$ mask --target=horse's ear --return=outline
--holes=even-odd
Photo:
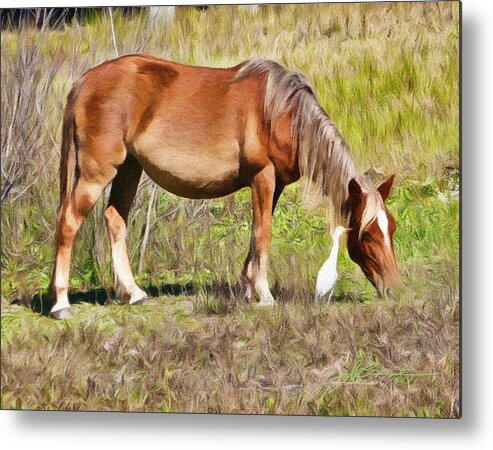
[[[362,190],[360,185],[355,178],[352,178],[349,183],[348,187],[349,199],[350,202],[354,202],[355,200],[359,200],[362,194]]]
[[[384,202],[388,197],[391,189],[394,182],[395,176],[396,175],[392,175],[377,188]]]
[[[348,197],[346,201],[342,204],[341,209],[341,213],[344,217],[348,215],[353,211],[360,205],[362,201],[363,193],[360,185],[356,179],[352,178],[349,182],[348,187]]]

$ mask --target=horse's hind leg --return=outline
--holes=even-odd
[[[52,277],[49,289],[49,298],[55,297],[55,303],[51,309],[51,315],[56,318],[63,319],[72,316],[68,296],[69,277],[71,258],[71,254],[74,241],[77,232],[82,224],[84,218],[91,210],[103,191],[107,183],[90,182],[86,179],[81,177],[77,182],[72,195],[63,201],[59,211],[56,234],[56,248],[55,263]],[[112,176],[108,175],[110,182]]]
[[[68,128],[72,122],[64,119],[64,139],[62,143],[62,156],[60,168],[61,196],[56,233],[56,249],[54,269],[49,289],[49,298],[55,297],[56,301],[51,310],[51,316],[62,319],[72,315],[68,298],[69,274],[72,248],[76,234],[82,224],[84,218],[92,209],[106,187],[113,179],[117,172],[116,168],[126,159],[126,148],[118,137],[112,143],[106,133],[103,139],[92,138],[83,142],[78,140],[75,146],[75,131]],[[78,138],[86,133],[76,133]]]
[[[125,161],[119,168],[116,176],[112,184],[109,202],[104,215],[111,244],[115,282],[115,290],[118,297],[128,299],[130,304],[143,304],[148,295],[141,289],[137,285],[132,274],[127,251],[126,238],[127,221],[131,205],[134,199],[142,172],[142,167],[132,155],[128,155]]]

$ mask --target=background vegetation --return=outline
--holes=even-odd
[[[146,9],[113,13],[115,36],[113,41],[108,10],[86,14],[84,20],[52,26],[4,28],[1,35],[2,227],[2,408],[95,409],[158,411],[458,417],[459,413],[459,6],[457,2],[360,4],[270,5],[254,9],[213,5],[205,10],[178,6],[173,17],[150,17]],[[117,54],[143,52],[185,63],[226,67],[254,57],[270,58],[304,73],[314,85],[320,101],[349,144],[360,172],[366,172],[377,183],[393,172],[399,181],[388,203],[399,225],[395,237],[396,253],[405,286],[395,299],[382,301],[345,253],[341,257],[335,305],[316,306],[312,304],[315,275],[327,256],[330,244],[325,207],[317,202],[305,207],[301,200],[301,183],[291,186],[282,196],[274,217],[271,282],[280,305],[271,311],[242,303],[237,283],[248,247],[251,211],[249,190],[213,201],[187,201],[157,189],[144,176],[133,209],[128,239],[130,254],[138,283],[154,296],[152,306],[132,309],[113,298],[110,252],[102,215],[104,200],[100,201],[85,222],[77,240],[73,260],[71,282],[77,317],[61,324],[34,312],[49,281],[53,260],[53,236],[58,194],[58,160],[63,104],[72,82],[89,68]]]

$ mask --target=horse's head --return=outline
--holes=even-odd
[[[346,211],[349,215],[349,224],[350,230],[348,234],[348,251],[351,259],[359,265],[368,279],[381,295],[387,295],[390,289],[398,284],[399,278],[393,247],[393,234],[396,228],[395,220],[386,207],[384,203],[388,196],[394,180],[393,175],[376,189],[369,189],[363,190],[360,183],[354,178],[350,181],[348,187],[349,195],[346,205]]]

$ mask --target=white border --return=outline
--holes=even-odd
[[[310,448],[379,449],[413,449],[419,448],[476,449],[490,448],[491,424],[493,362],[492,337],[493,301],[489,280],[491,276],[491,222],[487,209],[493,207],[490,194],[490,174],[493,164],[492,65],[493,27],[491,23],[493,2],[482,0],[463,0],[463,139],[462,143],[463,241],[463,420],[370,419],[356,418],[281,417],[134,414],[0,412],[1,441],[5,448],[67,449],[74,450],[96,448],[192,448],[196,449],[243,448],[305,449]],[[2,7],[137,5],[142,4],[197,4],[201,1],[175,1],[87,0],[78,2],[63,0],[10,0],[2,2]],[[243,4],[259,2],[243,0]],[[229,0],[215,3],[234,3]]]

